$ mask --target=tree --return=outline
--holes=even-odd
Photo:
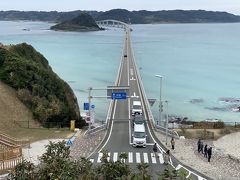
[[[40,180],[41,179],[65,179],[70,177],[75,178],[77,178],[76,167],[76,162],[71,160],[70,157],[70,153],[69,146],[66,146],[66,142],[64,141],[54,143],[50,141],[49,145],[46,146],[47,149],[45,153],[40,157],[40,161],[41,163],[40,168],[38,172]]]
[[[36,166],[35,168],[34,164],[25,160],[24,160],[16,166],[14,170],[9,173],[8,178],[8,179],[15,180],[32,180],[37,178],[37,172],[35,170]]]
[[[167,166],[162,173],[158,173],[159,178],[157,179],[162,180],[173,180],[177,178],[178,177],[178,173],[177,170],[175,170],[172,166],[168,164]]]

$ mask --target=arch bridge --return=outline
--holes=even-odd
[[[101,27],[113,27],[125,29],[130,26],[126,23],[116,20],[107,19],[109,20],[104,20],[96,21],[97,25]]]

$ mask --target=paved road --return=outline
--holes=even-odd
[[[161,170],[166,166],[163,163],[163,155],[159,150],[159,157],[161,158],[152,157],[152,148],[154,141],[150,132],[148,128],[148,123],[145,123],[147,136],[147,148],[134,148],[132,145],[132,137],[131,135],[133,130],[132,125],[130,108],[134,100],[142,101],[138,81],[139,81],[136,70],[131,44],[130,31],[126,31],[125,38],[123,54],[128,56],[126,57],[122,56],[122,59],[119,77],[117,84],[119,86],[130,86],[129,96],[132,97],[125,100],[116,100],[113,106],[111,118],[110,130],[108,138],[99,149],[99,150],[90,157],[91,161],[95,163],[100,163],[100,159],[102,155],[101,150],[105,149],[109,151],[109,155],[111,160],[116,161],[120,153],[124,152],[128,154],[128,159],[126,163],[135,167],[137,163],[145,162],[149,164],[151,174],[155,174],[154,172]],[[145,117],[146,112],[143,112]]]
[[[140,84],[141,79],[137,78],[139,77],[132,49],[131,44],[130,30],[128,28],[125,33],[125,37],[123,53],[122,59],[120,64],[120,68],[118,76],[116,83],[117,86],[130,86],[129,96],[131,97],[126,100],[115,100],[113,103],[107,134],[105,139],[99,147],[97,151],[90,156],[90,160],[95,164],[101,163],[100,158],[101,160],[102,155],[101,150],[106,149],[109,153],[109,159],[113,161],[117,161],[120,153],[124,152],[128,154],[128,158],[126,162],[130,165],[131,168],[135,169],[137,164],[143,162],[148,163],[149,167],[149,171],[152,176],[156,179],[156,172],[163,171],[166,166],[163,160],[163,151],[166,150],[159,140],[155,137],[151,123],[149,121],[149,116],[146,111],[144,106],[145,106],[141,89]],[[146,120],[145,124],[147,136],[147,148],[134,148],[132,145],[132,118],[130,108],[134,100],[141,101],[143,106],[143,114]],[[158,152],[159,158],[153,157],[152,149],[154,142],[157,142],[159,148]],[[178,160],[172,157],[171,162],[174,167],[181,168],[182,166],[180,165]],[[203,179],[199,176],[191,175],[192,179]],[[123,56],[127,54],[127,57]]]

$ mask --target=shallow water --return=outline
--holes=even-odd
[[[214,119],[222,119],[225,121],[240,121],[240,113],[230,111],[232,107],[239,103],[227,103],[218,100],[223,97],[240,98],[239,90],[240,88],[240,81],[238,77],[240,70],[240,41],[240,23],[229,24],[171,24],[149,25],[133,25],[132,39],[136,60],[142,76],[148,98],[159,98],[159,79],[155,78],[155,74],[161,74],[163,76],[163,86],[162,101],[169,100],[169,114],[184,117],[195,120]],[[32,45],[47,58],[54,71],[62,78],[70,84],[74,91],[78,99],[81,110],[83,102],[87,101],[87,91],[88,87],[103,88],[114,84],[122,52],[123,40],[123,32],[118,29],[112,29],[107,31],[91,32],[87,33],[61,32],[50,31],[49,28],[52,24],[41,22],[26,22],[18,21],[14,22],[0,21],[0,42],[7,44],[13,44],[26,42]],[[93,101],[96,107],[96,117],[100,120],[104,121],[109,101],[104,98],[94,98]],[[106,96],[106,91],[93,91],[93,96]],[[153,111],[155,116],[157,116],[157,103],[154,104]],[[167,107],[164,104],[164,113]],[[30,29],[26,32],[22,29]],[[191,99],[194,103],[190,103]]]

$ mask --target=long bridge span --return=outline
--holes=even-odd
[[[105,137],[101,144],[98,147],[88,158],[95,164],[101,163],[102,151],[103,149],[108,150],[109,160],[117,161],[121,153],[124,152],[128,154],[128,158],[126,161],[130,166],[135,167],[140,163],[147,163],[149,166],[149,170],[154,179],[157,179],[156,172],[162,172],[166,167],[163,156],[167,149],[163,143],[155,135],[155,131],[165,131],[166,129],[157,125],[154,120],[146,94],[144,88],[142,80],[141,80],[139,71],[137,67],[131,43],[131,30],[129,25],[123,22],[112,20],[105,20],[103,21],[97,21],[97,24],[101,26],[116,27],[123,28],[125,36],[124,38],[123,51],[118,72],[115,83],[115,86],[129,86],[129,92],[127,100],[111,100],[107,117],[105,126],[107,130]],[[132,134],[133,132],[133,127],[131,109],[133,101],[141,101],[144,119],[146,120],[144,124],[146,128],[146,139],[147,143],[145,148],[136,148],[132,146],[133,142]],[[208,177],[185,165],[171,155],[170,162],[171,166],[176,169],[184,168],[188,173],[187,177],[191,177],[193,179],[200,179],[198,180],[208,179]],[[153,157],[153,153],[152,149],[154,143],[157,143],[159,158]],[[168,135],[178,137],[173,131],[168,130]],[[94,133],[94,131],[88,133]]]

